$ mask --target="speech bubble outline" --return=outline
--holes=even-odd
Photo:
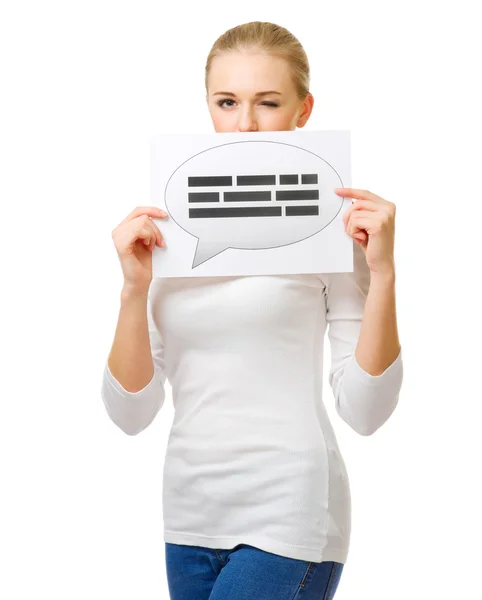
[[[184,227],[174,216],[169,208],[168,197],[168,190],[169,184],[178,171],[187,163],[192,160],[201,155],[214,150],[229,146],[244,144],[260,143],[264,144],[268,143],[278,145],[287,146],[305,152],[314,156],[325,163],[334,173],[340,182],[340,186],[335,187],[344,187],[343,182],[339,174],[333,166],[328,161],[312,151],[295,145],[277,141],[269,140],[244,140],[242,141],[230,142],[207,148],[197,153],[185,160],[173,171],[166,184],[164,192],[164,199],[167,210],[172,219],[180,228],[193,237],[197,238],[197,243],[192,265],[193,269],[228,249],[249,250],[263,250],[287,246],[301,242],[317,234],[324,229],[334,221],[342,209],[344,201],[344,199],[340,197],[340,205],[332,219],[315,231],[304,237],[282,244],[273,245],[256,248],[245,248],[237,246],[223,244],[219,250],[212,252],[212,248],[208,251],[203,252],[203,247],[200,236],[196,235]],[[243,223],[247,220],[254,220],[259,221],[260,217],[251,217],[242,217]]]

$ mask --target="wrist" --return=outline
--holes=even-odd
[[[392,268],[382,271],[370,271],[370,282],[373,283],[383,285],[391,285],[395,284],[396,277],[394,268]]]
[[[140,286],[138,285],[124,284],[121,293],[121,299],[124,300],[139,299],[143,300],[148,297],[149,287],[144,285]]]

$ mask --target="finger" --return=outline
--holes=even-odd
[[[134,229],[142,225],[143,234],[138,236],[144,241],[145,245],[150,245],[151,241],[154,241],[154,244],[159,243],[161,246],[162,238],[161,234],[158,228],[152,220],[144,214],[143,214],[134,219],[135,224]],[[148,235],[146,238],[146,233]]]
[[[368,218],[376,220],[381,220],[383,217],[383,215],[378,215],[372,211],[368,210],[358,209],[360,210],[353,210],[350,214],[350,219],[357,219],[361,217]]]
[[[147,223],[146,221],[145,228],[148,230],[149,236],[143,239],[143,243],[151,249],[151,245],[157,243],[157,235],[154,229],[151,225],[152,222]]]
[[[365,253],[368,245],[368,241],[366,240],[360,240],[355,238],[354,240]]]
[[[143,240],[143,244],[145,245],[147,250],[152,251],[156,241],[156,239],[153,232],[151,230],[150,233],[149,237]]]
[[[374,224],[371,218],[362,217],[360,218],[351,220],[347,229],[352,234],[365,230],[368,234],[368,230],[372,228]]]
[[[146,247],[150,247],[153,237],[153,233],[152,229],[147,226],[144,228],[140,229],[137,233],[137,239],[134,241],[142,241],[142,242]]]
[[[149,246],[153,238],[155,238],[155,233],[153,227],[152,222],[149,218],[144,215],[140,215],[131,222],[130,233],[131,241],[131,245],[137,241],[141,241],[145,246]]]
[[[355,211],[360,212],[362,209],[365,213],[369,210],[371,214],[372,213],[382,210],[380,204],[374,201],[370,200],[355,200],[352,205],[348,207],[344,214],[344,218],[345,224],[350,217]]]
[[[160,247],[162,247],[162,243],[164,239],[159,229],[156,224],[152,221],[151,221],[154,231],[156,238],[156,244]]]
[[[162,247],[162,237],[159,230],[158,229],[153,223],[152,225],[152,232],[151,243],[149,247],[150,250],[153,251],[155,246],[158,245],[156,246]]]
[[[159,208],[151,206],[137,206],[134,210],[130,212],[124,220],[122,220],[120,224],[123,224],[136,218],[144,214],[150,217],[157,218],[166,218],[169,214]]]
[[[151,220],[150,219],[149,223],[152,228],[154,237],[153,238],[153,245],[152,250],[156,244],[160,247],[164,247],[162,246],[165,245],[165,241],[163,236],[161,232],[155,223]]]
[[[380,203],[373,200],[367,199],[366,200],[362,199],[355,199],[351,206],[350,206],[348,210],[358,210],[363,209],[372,211],[376,211],[381,210]]]
[[[340,196],[363,200],[368,200],[388,202],[381,197],[366,190],[357,189],[351,188],[335,188],[335,193]]]
[[[148,218],[150,219],[146,220],[145,225],[150,227],[152,228],[153,238],[154,243],[153,246],[157,245],[162,248],[162,243],[164,239],[159,229],[152,219]],[[142,214],[141,217],[143,216]]]
[[[372,218],[376,218],[374,211],[358,209],[355,208],[355,204],[346,211],[344,217],[344,221],[345,227],[348,227],[350,221],[356,218],[363,217]]]

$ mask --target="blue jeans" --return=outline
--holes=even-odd
[[[326,561],[319,563],[280,556],[246,544],[239,544],[231,549],[213,549],[205,547],[165,543],[166,572],[171,600],[333,600],[344,565],[333,561]]]

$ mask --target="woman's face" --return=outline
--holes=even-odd
[[[272,56],[253,50],[249,51],[225,53],[213,59],[208,79],[208,92],[206,97],[211,118],[216,132],[284,131],[293,130],[306,124],[313,108],[314,99],[310,92],[303,102],[297,96],[287,61],[281,58]],[[261,92],[270,92],[262,95]]]

